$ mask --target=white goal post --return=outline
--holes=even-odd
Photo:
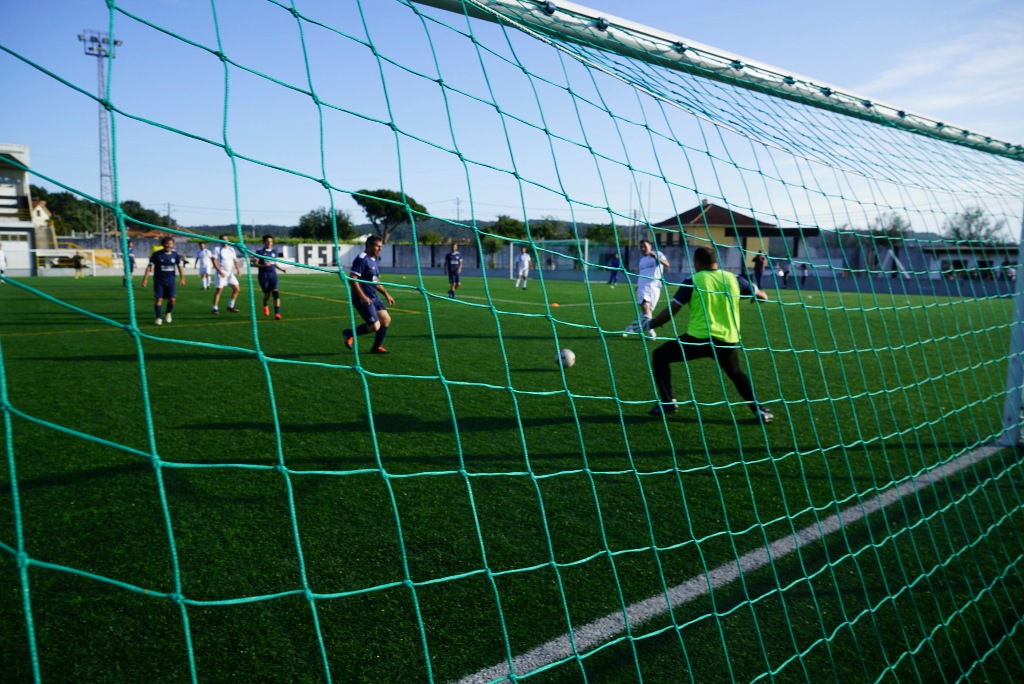
[[[72,248],[49,248],[45,249],[28,249],[34,268],[35,274],[39,276],[73,276],[76,270],[75,265],[75,259],[76,255],[81,257],[81,268],[86,275],[93,276],[97,275],[97,250]],[[109,253],[109,250],[99,250],[104,251]]]

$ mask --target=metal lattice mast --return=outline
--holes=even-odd
[[[99,127],[100,198],[104,204],[99,207],[98,227],[101,237],[101,244],[105,247],[106,236],[116,229],[114,216],[108,207],[113,205],[113,179],[110,137],[110,124],[109,115],[106,105],[106,73],[105,66],[107,58],[114,59],[116,47],[123,43],[119,40],[110,41],[109,36],[106,32],[86,29],[78,37],[83,44],[85,54],[96,58],[97,63]]]

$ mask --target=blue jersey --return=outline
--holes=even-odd
[[[351,268],[350,275],[360,281],[359,286],[365,295],[371,299],[377,297],[377,286],[376,284],[379,280],[379,273],[377,261],[376,257],[371,257],[364,252],[355,259]]]
[[[162,249],[151,255],[149,262],[153,267],[154,277],[164,282],[175,281],[175,273],[182,260],[180,254],[175,251],[167,252]]]
[[[445,255],[445,259],[448,275],[458,275],[462,262],[462,254],[458,252],[451,252]]]
[[[253,252],[260,258],[257,258],[256,263],[260,273],[266,273],[275,274],[277,269],[275,261],[269,260],[263,257],[269,257],[274,258],[278,256],[273,249],[261,248]]]

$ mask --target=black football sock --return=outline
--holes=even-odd
[[[373,346],[374,349],[381,347],[384,339],[387,332],[388,328],[382,325],[376,332],[375,338]]]

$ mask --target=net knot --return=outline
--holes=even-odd
[[[181,594],[176,592],[168,595],[168,598],[175,603],[181,606],[185,601],[185,597]]]
[[[19,569],[23,569],[27,567],[30,562],[30,558],[27,553],[23,552],[18,552],[16,555],[16,562]]]

